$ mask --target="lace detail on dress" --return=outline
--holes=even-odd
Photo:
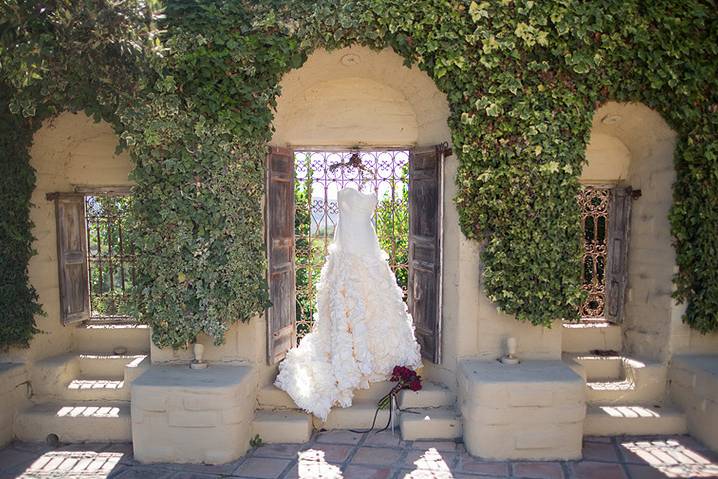
[[[322,271],[318,291],[316,320],[310,333],[303,338],[299,347],[290,350],[280,366],[275,385],[288,393],[299,407],[325,420],[332,406],[336,404],[346,408],[352,404],[353,390],[367,388],[370,382],[386,380],[396,364],[417,369],[421,364],[419,346],[415,339],[412,320],[402,299],[402,293],[386,261],[387,255],[380,249],[370,219],[376,200],[376,196],[368,208],[367,195],[346,193],[346,188],[340,192],[340,227],[344,231],[335,233],[335,240]],[[363,223],[353,216],[362,214]],[[366,231],[355,231],[361,227]]]

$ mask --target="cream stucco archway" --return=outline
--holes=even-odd
[[[448,124],[449,108],[446,96],[440,92],[431,78],[416,67],[406,68],[403,58],[391,50],[373,51],[364,47],[355,46],[334,51],[318,50],[311,55],[302,67],[286,74],[280,84],[282,91],[277,104],[272,145],[287,147],[352,147],[359,146],[398,147],[427,146],[451,141]],[[443,317],[443,360],[441,366],[427,365],[423,374],[448,384],[456,381],[451,374],[460,355],[470,354],[475,347],[475,332],[470,332],[478,305],[475,289],[478,282],[478,256],[475,246],[461,241],[457,214],[452,201],[455,191],[454,180],[457,164],[454,156],[447,158],[445,166],[443,277],[444,300]]]
[[[610,102],[594,113],[591,137],[587,149],[588,163],[583,171],[581,179],[584,183],[624,184],[641,191],[641,197],[633,201],[628,256],[628,281],[623,329],[625,350],[629,353],[658,359],[664,357],[668,346],[668,334],[672,309],[671,292],[671,278],[675,262],[675,255],[671,243],[668,215],[672,198],[672,184],[674,180],[673,156],[676,136],[658,113],[640,104],[622,104]]]
[[[431,145],[450,140],[450,133],[447,123],[449,108],[445,95],[439,91],[432,80],[418,69],[404,67],[402,57],[388,49],[378,52],[362,47],[352,47],[333,51],[319,50],[310,56],[303,66],[286,74],[280,84],[282,92],[278,100],[274,122],[274,135],[271,143],[276,146],[355,146],[359,145],[392,146]]]
[[[684,307],[677,305],[671,297],[673,276],[676,266],[668,216],[672,201],[672,185],[675,179],[674,156],[677,135],[656,111],[642,104],[609,102],[596,111],[586,155],[588,162],[580,178],[583,183],[625,184],[641,191],[641,196],[633,202],[628,260],[628,286],[626,298],[626,314],[623,326],[624,348],[630,354],[665,361],[675,352],[710,352],[718,343],[718,334],[701,335],[681,323]]]

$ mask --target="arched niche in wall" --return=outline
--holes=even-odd
[[[447,122],[449,107],[445,95],[439,91],[431,78],[416,67],[407,68],[403,63],[403,58],[388,48],[378,52],[364,47],[355,46],[329,52],[321,49],[314,52],[300,68],[288,72],[280,81],[281,93],[278,99],[273,125],[275,129],[271,144],[277,146],[321,146],[346,147],[367,145],[376,146],[397,146],[430,145],[441,143],[451,138]]]
[[[586,150],[586,158],[587,162],[583,169],[580,179],[582,184],[616,184],[627,180],[631,157],[630,151],[622,141],[613,135],[592,131],[591,137]]]
[[[280,83],[281,91],[274,114],[272,146],[302,148],[402,147],[429,146],[452,141],[447,121],[450,113],[447,99],[428,75],[415,66],[407,67],[403,58],[390,49],[375,51],[359,45],[331,51],[320,49],[311,54],[302,66],[285,74]],[[463,283],[473,294],[460,293],[455,285],[444,289],[442,370],[433,370],[434,365],[426,365],[425,376],[447,383],[456,378],[439,376],[454,365],[461,349],[459,343],[475,336],[458,332],[470,319],[459,323],[462,308],[477,309],[465,303],[476,303],[476,277]],[[478,274],[478,257],[473,250],[468,253],[465,242],[461,242],[457,215],[452,199],[455,194],[454,180],[457,164],[456,156],[450,156],[444,163],[443,284],[450,285],[446,278],[458,276],[459,262],[474,264],[471,274]],[[474,342],[466,348],[476,348]]]
[[[675,307],[671,298],[672,280],[675,264],[675,255],[672,243],[668,216],[672,200],[672,184],[675,178],[674,161],[676,134],[657,112],[642,104],[609,102],[595,111],[590,140],[586,151],[587,163],[580,178],[583,184],[613,184],[630,186],[641,193],[632,200],[628,257],[628,279],[623,327],[624,350],[629,353],[653,359],[666,359],[669,349],[671,322]]]

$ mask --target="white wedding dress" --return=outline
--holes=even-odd
[[[345,188],[338,192],[339,220],[326,262],[322,269],[318,290],[316,318],[311,332],[304,337],[298,347],[289,351],[285,359],[280,365],[275,385],[289,394],[297,406],[324,420],[334,404],[344,407],[352,406],[353,389],[369,388],[369,383],[386,380],[396,365],[418,368],[421,364],[419,346],[415,339],[412,319],[402,298],[402,293],[387,262],[387,255],[380,248],[371,219],[377,200],[375,194],[365,194],[351,188]]]

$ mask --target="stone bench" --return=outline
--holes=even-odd
[[[583,422],[586,413],[584,380],[562,361],[552,360],[523,361],[517,365],[505,365],[497,361],[466,360],[461,363],[459,374],[459,401],[463,422],[463,435],[466,448],[470,454],[484,458],[501,459],[576,459],[581,457]]]
[[[689,432],[713,450],[718,451],[718,355],[677,355],[672,358],[668,372],[669,388],[671,399],[686,412]]]
[[[159,366],[155,365],[134,381],[131,395],[132,437],[135,458],[142,463],[170,462],[220,464],[236,460],[248,450],[255,407],[255,381],[251,367],[244,366],[211,365],[208,369],[193,370],[186,365]]]

